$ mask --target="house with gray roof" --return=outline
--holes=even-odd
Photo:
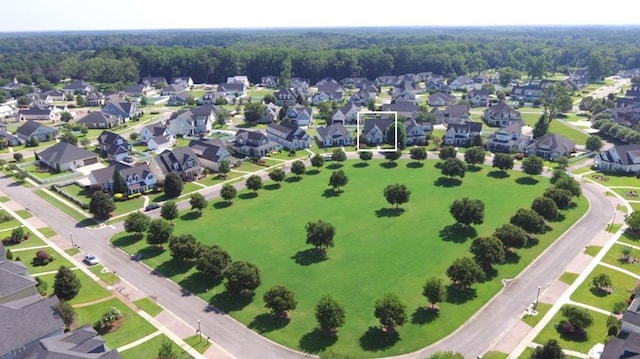
[[[572,141],[563,136],[556,134],[547,134],[532,143],[527,147],[526,153],[529,155],[535,155],[544,159],[553,161],[562,156],[568,157],[575,152],[576,144]]]
[[[52,140],[58,137],[59,132],[56,128],[50,127],[38,122],[34,121],[26,121],[17,129],[16,134],[24,143],[28,143],[33,138],[40,142]]]
[[[618,145],[611,147],[611,148],[596,155],[595,160],[595,166],[600,170],[635,173],[640,172],[640,144],[628,144],[626,145]]]
[[[75,145],[66,142],[62,141],[35,154],[37,159],[38,158],[41,163],[59,171],[64,171],[71,170],[88,165],[95,164],[99,162],[97,153],[88,151]]]
[[[361,131],[361,136],[363,136],[364,141],[367,146],[377,146],[386,143],[386,135],[387,131],[391,125],[393,125],[395,121],[392,119],[388,119],[379,118],[375,119],[364,119],[363,129]]]
[[[110,102],[105,105],[102,109],[102,112],[121,118],[125,122],[129,119],[141,113],[140,112],[135,102],[130,102],[123,100],[119,100],[112,98]]]
[[[521,153],[525,152],[526,148],[530,144],[531,136],[522,134],[522,125],[515,123],[498,129],[495,133],[488,136],[486,146],[487,150],[491,152]]]
[[[483,122],[476,122],[469,121],[462,123],[450,123],[447,127],[445,134],[443,143],[446,145],[459,146],[467,146],[471,144],[474,138],[480,136],[482,131]]]
[[[317,140],[321,147],[348,146],[354,145],[353,137],[349,130],[340,122],[335,122],[330,125],[325,127],[321,127],[317,128],[316,135]]]
[[[291,108],[287,111],[286,116],[289,122],[300,127],[305,127],[310,125],[313,121],[312,107],[295,106]]]
[[[632,332],[625,337],[615,338],[609,339],[598,359],[636,359],[640,358],[640,333]]]
[[[275,122],[278,120],[279,113],[281,109],[281,106],[279,106],[274,103],[268,103],[265,107],[263,112],[260,116],[257,122],[263,124],[265,124]]]
[[[109,129],[120,126],[124,122],[123,119],[117,116],[102,112],[103,111],[92,111],[82,118],[77,121],[77,123],[86,127],[90,129]]]
[[[150,168],[146,163],[142,163],[130,166],[117,162],[108,167],[95,170],[90,173],[89,178],[90,185],[94,188],[99,188],[113,192],[114,178],[115,171],[118,171],[126,183],[127,189],[125,194],[130,195],[136,193],[142,193],[155,188],[157,182],[157,178],[152,172]]]
[[[187,88],[193,87],[194,83],[191,77],[189,76],[177,76],[172,78],[171,83],[174,84],[180,84]]]
[[[37,283],[29,274],[26,266],[21,261],[7,261],[5,254],[6,252],[4,247],[0,242],[0,249],[2,253],[0,256],[0,304],[7,303],[12,301],[37,295],[36,287]]]
[[[109,160],[121,161],[132,153],[132,147],[130,143],[122,136],[113,132],[105,130],[98,137],[98,147],[103,154],[106,155]]]
[[[204,173],[203,168],[200,163],[199,159],[191,147],[177,147],[177,148],[165,150],[151,160],[149,166],[152,172],[159,180],[163,180],[168,173],[176,173],[181,177],[183,181],[193,181],[201,177]]]
[[[197,140],[191,140],[188,145],[198,157],[202,166],[216,172],[218,172],[220,161],[227,160],[231,162],[232,158],[223,141],[219,139],[199,139]]]
[[[161,95],[164,96],[169,96],[188,91],[190,89],[189,88],[181,84],[170,84],[161,90]]]
[[[172,113],[167,123],[170,132],[177,136],[192,136],[207,133],[211,131],[213,123],[215,122],[217,114],[217,108],[213,105],[203,105],[190,109],[180,110]]]
[[[15,359],[57,358],[80,359],[120,359],[120,353],[116,350],[110,350],[106,344],[104,339],[88,324],[76,329],[76,330],[63,334],[41,339],[36,343],[18,354]]]
[[[474,107],[485,107],[489,105],[490,97],[490,92],[486,89],[472,89],[467,95],[467,101]]]
[[[446,93],[440,92],[436,92],[429,95],[427,101],[430,106],[438,107],[451,105],[455,104],[458,100],[456,96]]]
[[[56,114],[54,110],[50,108],[43,108],[35,106],[27,109],[21,109],[17,111],[16,117],[18,121],[27,121],[31,120],[40,121],[52,121],[56,119]]]
[[[386,111],[397,112],[398,116],[402,116],[406,119],[416,119],[419,113],[419,108],[416,103],[406,102],[396,102],[398,103],[386,104],[382,104],[382,111]]]
[[[276,105],[281,106],[288,106],[290,107],[296,105],[297,98],[297,94],[291,89],[283,88],[273,93],[276,100]]]
[[[284,148],[290,150],[294,150],[310,148],[313,142],[313,138],[305,131],[299,127],[293,124],[281,124],[271,123],[267,125],[266,134],[269,139],[270,140],[279,144]]]
[[[430,113],[434,114],[437,124],[446,124],[446,125],[454,123],[464,123],[470,120],[470,116],[469,107],[464,104],[456,104],[452,105],[448,105],[445,109],[433,108]]]
[[[81,80],[73,80],[72,82],[64,86],[62,90],[63,90],[65,94],[69,94],[73,95],[78,94],[86,95],[94,91],[95,91],[95,87],[89,83]]]
[[[261,77],[261,81],[259,85],[263,87],[270,88],[276,88],[279,84],[279,77],[277,76],[272,75],[269,75]]]
[[[456,90],[470,91],[474,89],[475,85],[475,84],[474,80],[470,77],[466,75],[460,75],[449,83],[448,85],[451,89]]]
[[[259,131],[252,131],[243,129],[239,129],[236,134],[232,149],[236,153],[252,157],[262,157],[279,150],[283,147],[276,142],[272,141],[263,133]]]
[[[247,96],[247,86],[243,83],[224,83],[222,84],[218,84],[216,91],[217,93],[222,95],[229,100],[236,98],[241,98]]]
[[[172,106],[183,106],[187,104],[190,100],[188,99],[194,99],[192,94],[186,91],[183,91],[178,93],[172,94],[167,102],[167,105]]]
[[[140,131],[140,141],[145,143],[153,137],[158,136],[173,137],[168,127],[165,125],[158,123],[154,123],[143,127]]]
[[[357,114],[361,109],[361,107],[353,103],[349,103],[345,105],[334,110],[331,116],[331,123],[339,123],[345,125],[351,123],[355,123],[357,120]]]
[[[501,127],[508,126],[515,124],[523,126],[524,122],[522,116],[520,112],[516,110],[504,101],[498,102],[500,103],[495,104],[488,108],[483,111],[483,118],[487,125],[492,126],[497,126]]]

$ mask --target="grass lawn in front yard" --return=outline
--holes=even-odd
[[[112,270],[105,270],[104,266],[100,264],[96,265],[89,267],[90,271],[97,276],[108,285],[114,285],[120,282],[119,276]]]
[[[15,213],[23,219],[27,219],[33,217],[33,215],[29,210],[25,209],[19,209],[21,210],[16,210]]]
[[[17,249],[33,247],[46,245],[46,243],[37,236],[30,232],[29,230],[25,229],[25,233],[29,233],[30,234],[28,239],[17,244],[6,244],[4,245],[6,249],[11,249],[13,252]],[[9,237],[11,231],[5,231],[0,236],[2,238]],[[17,250],[14,254],[15,257],[15,253],[19,253]]]
[[[11,216],[5,211],[4,210],[0,210],[0,218],[7,219],[9,219],[0,223],[0,230],[5,230],[5,229],[10,231],[12,228],[20,226],[21,224],[18,220]]]
[[[76,297],[70,300],[70,304],[76,305],[90,302],[102,299],[111,296],[111,293],[80,270],[74,270],[73,272],[80,281],[81,285],[80,291]],[[47,282],[48,286],[47,292],[49,295],[54,293],[54,289],[55,273],[50,274],[39,275],[41,280]]]
[[[553,306],[552,304],[539,302],[536,307],[537,315],[528,315],[523,317],[522,320],[523,321],[533,328],[537,325],[551,308]]]
[[[595,257],[602,248],[602,246],[598,246],[590,245],[592,246],[587,246],[584,253],[592,257]]]
[[[248,191],[241,191],[230,207],[218,200],[212,200],[213,205],[204,210],[201,217],[184,215],[175,224],[175,234],[190,233],[204,244],[216,244],[228,251],[233,259],[251,262],[261,268],[262,283],[252,300],[239,300],[228,296],[220,282],[212,282],[197,272],[193,266],[186,266],[172,259],[169,250],[148,246],[144,239],[137,240],[125,233],[114,235],[112,243],[130,253],[142,253],[145,263],[258,332],[284,345],[316,354],[326,349],[358,356],[386,356],[412,351],[434,342],[456,329],[502,288],[501,278],[514,277],[587,210],[585,198],[578,199],[576,208],[563,213],[566,217],[565,222],[551,222],[553,230],[537,237],[538,245],[516,251],[507,264],[497,266],[489,281],[474,285],[470,291],[450,290],[446,301],[441,304],[438,316],[425,309],[426,301],[420,294],[425,279],[434,273],[443,273],[455,258],[468,256],[471,238],[489,235],[520,207],[528,207],[533,199],[541,194],[550,182],[544,177],[532,178],[511,170],[506,178],[500,178],[492,168],[482,167],[477,172],[469,172],[461,181],[442,179],[434,161],[426,161],[419,168],[404,159],[391,166],[387,161],[372,160],[366,167],[359,161],[346,161],[342,168],[350,180],[342,193],[336,193],[326,185],[332,170],[323,167],[320,171],[311,168],[299,181],[285,181],[279,189],[268,181],[256,197]],[[398,331],[400,342],[386,341],[373,314],[373,303],[386,292],[396,292],[407,306],[409,322]],[[331,340],[315,330],[314,305],[323,293],[330,293],[344,305],[348,314],[345,326],[340,329],[337,340]],[[299,307],[290,313],[291,322],[283,323],[270,317],[261,299],[264,292],[275,284],[284,285],[294,291]],[[458,227],[448,211],[449,204],[463,196],[485,202],[485,224],[469,229]],[[319,219],[332,223],[336,229],[335,247],[327,250],[327,258],[319,257],[305,242],[305,223]],[[401,181],[411,190],[411,201],[400,211],[389,205],[381,194],[385,185]],[[518,193],[518,201],[494,201],[510,193]],[[224,236],[211,236],[211,229],[224,228]],[[358,288],[358,295],[353,295],[353,288]]]
[[[595,172],[587,175],[587,178],[591,179],[597,182],[606,186],[624,187],[635,188],[640,188],[640,181],[635,175],[631,174],[621,174],[606,172]]]
[[[509,354],[496,351],[492,351],[488,352],[483,355],[482,356],[483,359],[504,359],[508,358],[508,355]]]
[[[602,260],[605,263],[616,266],[633,273],[640,275],[640,250],[630,247],[619,244],[615,244],[611,248],[606,254]],[[627,248],[631,251],[630,254],[630,259],[635,259],[635,261],[630,262],[621,260],[623,259],[622,251],[623,248]]]
[[[102,315],[113,307],[119,309],[123,316],[124,320],[119,328],[114,331],[107,333],[100,333],[105,340],[108,347],[115,348],[128,344],[146,336],[156,331],[156,328],[142,318],[120,300],[115,298],[102,302],[88,306],[75,308],[78,325],[89,324],[94,325],[102,316]]]
[[[142,310],[151,316],[154,317],[159,314],[163,311],[162,307],[161,307],[154,302],[154,301],[147,297],[146,297],[133,302],[135,303],[134,304]]]
[[[183,358],[190,358],[191,356],[171,340],[166,335],[162,334],[133,347],[123,351],[118,351],[122,359],[156,359],[162,342],[166,340],[172,343],[173,351]]]
[[[184,340],[184,341],[201,354],[202,354],[211,346],[211,342],[208,341],[206,336],[202,335],[195,335],[187,338],[182,339]]]
[[[91,221],[90,217],[88,217],[81,212],[75,209],[78,207],[71,207],[61,200],[55,195],[48,191],[41,189],[34,191],[37,195],[53,205],[59,210],[66,214],[80,223],[82,222]]]
[[[53,237],[57,235],[57,234],[54,230],[49,227],[41,227],[43,228],[38,228],[38,231],[42,234],[48,239]]]
[[[635,278],[610,268],[598,265],[593,271],[571,296],[572,301],[588,304],[602,309],[608,311],[612,311],[615,303],[626,301],[633,292],[637,285]],[[612,283],[613,293],[609,294],[595,289],[591,283],[594,277],[600,274],[605,274],[609,276]]]
[[[37,249],[13,250],[14,258],[19,257],[24,265],[27,267],[29,273],[33,275],[33,274],[46,272],[51,271],[57,271],[59,267],[63,265],[68,268],[76,267],[74,265],[51,248],[39,248]],[[54,260],[43,266],[34,266],[33,260],[36,256],[36,253],[41,250],[46,251],[49,255],[54,257]]]
[[[575,273],[568,272],[564,272],[560,277],[560,281],[569,285],[572,285],[574,281],[578,278],[579,274]]]
[[[607,316],[598,312],[588,311],[593,318],[593,323],[590,327],[586,329],[587,337],[585,340],[580,341],[567,337],[559,332],[556,327],[564,318],[560,311],[558,312],[538,335],[533,341],[539,344],[545,344],[548,340],[553,339],[557,340],[562,349],[566,349],[576,351],[585,354],[597,343],[604,343],[607,338],[607,328],[606,324]]]

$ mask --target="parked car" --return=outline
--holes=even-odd
[[[95,265],[99,263],[99,259],[95,256],[91,254],[87,254],[84,258],[83,261],[89,265]]]
[[[156,203],[151,203],[145,207],[145,211],[151,211],[156,209],[160,207],[160,205]]]
[[[142,257],[143,256],[139,253],[135,253],[130,256],[130,259],[134,261],[140,261]]]

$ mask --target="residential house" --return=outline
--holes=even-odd
[[[282,148],[280,144],[269,140],[269,138],[263,133],[259,131],[252,131],[241,129],[236,133],[235,141],[232,147],[234,152],[248,156],[255,157],[262,157],[268,154],[279,150]]]
[[[137,98],[155,95],[155,90],[150,84],[144,83],[139,84],[128,87],[124,90],[125,95],[129,97],[133,97]]]
[[[321,83],[317,87],[317,92],[311,96],[311,105],[316,105],[321,102],[326,101],[331,101],[339,103],[343,102],[344,93],[344,89],[336,82],[332,80]]]
[[[490,99],[490,92],[486,89],[472,89],[467,95],[467,100],[472,107],[485,107],[489,105]]]
[[[146,142],[147,144],[147,149],[151,151],[157,152],[161,152],[170,148],[175,144],[175,139],[162,136],[154,136]]]
[[[2,89],[7,91],[10,92],[21,88],[28,85],[21,83],[14,77],[12,81],[6,84],[2,87]]]
[[[247,86],[243,83],[229,83],[225,84],[219,84],[216,90],[219,96],[223,96],[229,100],[246,97],[247,93]]]
[[[117,162],[108,167],[95,170],[89,174],[89,181],[92,188],[99,188],[103,190],[107,190],[114,193],[115,171],[119,172],[127,187],[126,193],[122,194],[131,195],[137,193],[145,193],[146,191],[155,189],[157,178],[152,172],[150,167],[145,163],[141,163],[131,166]]]
[[[350,88],[361,88],[361,83],[362,83],[368,80],[367,79],[362,77],[348,77],[343,79],[339,82],[345,87]]]
[[[347,100],[348,103],[354,104],[358,106],[368,105],[371,101],[375,101],[377,97],[378,93],[378,89],[373,85],[369,87],[363,88],[352,94]]]
[[[38,343],[29,347],[17,355],[15,359],[54,358],[94,359],[121,359],[120,355],[117,350],[110,350],[106,344],[104,339],[88,324],[85,325],[70,332],[50,337],[40,339]]]
[[[186,105],[189,101],[189,98],[193,99],[193,96],[188,92],[185,91],[170,95],[170,97],[167,103],[170,106],[182,106]]]
[[[427,134],[433,131],[432,123],[426,122],[420,123],[413,119],[408,119],[404,121],[404,125],[406,136],[406,145],[419,146],[425,145],[427,142]]]
[[[273,93],[276,100],[276,105],[281,106],[286,106],[291,107],[296,105],[297,101],[297,95],[292,89],[283,88]]]
[[[439,107],[451,105],[455,104],[458,100],[456,96],[446,93],[440,92],[436,92],[429,95],[427,99],[428,105],[435,107]]]
[[[476,122],[468,121],[463,123],[449,123],[447,127],[443,141],[445,145],[460,146],[466,146],[471,145],[474,138],[481,135],[482,129],[482,122]]]
[[[153,158],[149,166],[152,172],[160,179],[164,179],[167,174],[172,173],[176,173],[181,177],[183,181],[192,181],[200,178],[203,174],[203,169],[198,158],[193,150],[189,147],[178,147],[171,150],[166,150],[160,153],[157,157]]]
[[[640,289],[635,289],[634,297],[629,306],[623,314],[622,319],[622,323],[621,332],[626,333],[640,333]]]
[[[395,84],[394,85],[394,93],[408,93],[414,95],[414,100],[416,95],[424,93],[424,90],[417,81],[404,79]]]
[[[335,122],[330,125],[325,127],[321,127],[317,128],[316,137],[321,147],[348,146],[354,145],[353,137],[348,129],[340,122]]]
[[[558,134],[547,134],[532,143],[527,147],[527,154],[541,157],[548,160],[555,160],[560,157],[564,156],[568,157],[575,152],[576,143]]]
[[[0,305],[26,298],[37,296],[36,286],[37,282],[29,275],[27,267],[20,261],[8,261],[6,257],[6,250],[0,240]],[[4,353],[0,349],[0,356]],[[0,333],[4,330],[0,327]]]
[[[218,172],[220,162],[224,160],[231,162],[232,157],[223,141],[219,139],[199,139],[197,140],[191,140],[188,145],[200,160],[201,166],[215,172]]]
[[[216,96],[216,92],[212,91],[207,91],[202,97],[197,100],[198,105],[207,105],[205,104],[215,105],[218,100],[219,97],[220,99],[220,96]]]
[[[194,84],[194,83],[191,77],[187,76],[180,76],[176,77],[173,77],[171,81],[172,84],[179,84],[185,87],[186,88],[191,88]]]
[[[57,117],[53,109],[49,108],[42,108],[37,106],[26,109],[19,109],[16,115],[18,121],[26,121],[33,120],[40,121],[45,120],[50,121],[54,121]]]
[[[165,87],[168,83],[165,77],[163,76],[147,76],[143,77],[141,82],[149,85],[155,88],[161,87]]]
[[[98,154],[89,151],[67,142],[61,141],[52,146],[45,149],[37,153],[36,156],[41,163],[59,171],[66,171],[98,163]]]
[[[98,137],[98,147],[103,154],[106,155],[109,160],[122,161],[132,153],[132,147],[130,143],[122,136],[113,132],[104,130]]]
[[[210,132],[216,119],[216,114],[217,108],[213,105],[204,105],[189,109],[182,110],[172,113],[168,121],[169,132],[177,136],[192,136],[204,134]]]
[[[57,101],[57,102],[66,101],[66,96],[64,92],[65,91],[55,89],[51,89],[53,90],[46,91],[41,94],[46,97],[46,101],[48,102],[52,102]]]
[[[266,134],[268,139],[279,144],[284,148],[291,150],[310,148],[313,142],[313,138],[305,131],[296,125],[290,124],[282,124],[270,123],[267,125]]]
[[[513,123],[499,129],[494,133],[488,136],[486,146],[487,150],[493,152],[520,153],[524,153],[531,140],[531,137],[522,133],[522,125],[518,123]]]
[[[397,115],[405,118],[406,119],[414,119],[418,117],[419,112],[419,108],[416,103],[400,102],[399,103],[387,104],[382,104],[382,111],[397,112]]]
[[[152,138],[158,136],[162,136],[170,139],[174,137],[173,136],[168,127],[164,125],[157,123],[153,123],[155,124],[148,125],[144,127],[140,130],[140,141],[146,143]]]
[[[277,121],[281,107],[273,103],[268,103],[265,108],[263,112],[257,122],[263,124],[271,123]]]
[[[91,93],[87,95],[85,100],[86,102],[86,106],[91,107],[100,107],[104,105],[106,101],[106,100],[105,96],[98,92],[91,92]]]
[[[398,77],[394,76],[380,76],[375,79],[375,80],[377,87],[386,86],[394,86],[398,81]]]
[[[249,81],[247,76],[233,76],[231,77],[227,77],[227,84],[239,83],[244,84],[247,89],[250,85]]]
[[[287,110],[286,117],[289,122],[300,127],[305,127],[310,125],[313,121],[312,108],[299,106],[295,106]]]
[[[0,149],[1,149],[7,146],[17,146],[22,145],[24,144],[23,140],[18,137],[18,136],[8,132],[5,127],[4,129],[0,130]]]
[[[334,110],[331,116],[331,123],[339,123],[343,125],[350,123],[355,123],[357,120],[357,114],[362,108],[353,103],[348,104]]]
[[[291,86],[294,88],[298,87],[309,88],[311,83],[309,78],[293,77],[291,80]]]
[[[441,124],[464,123],[470,120],[470,114],[468,106],[464,104],[460,104],[456,105],[448,105],[445,109],[441,109],[435,108],[430,111],[435,115],[436,123]]]
[[[161,90],[161,95],[164,96],[169,96],[185,92],[189,90],[189,87],[187,87],[181,84],[177,84],[173,83],[175,84],[170,84],[165,87]]]
[[[76,123],[84,126],[90,129],[109,129],[114,128],[119,126],[123,123],[123,119],[117,116],[112,115],[105,113],[101,111],[94,111],[87,114],[87,115],[77,121]]]
[[[483,111],[483,118],[487,125],[492,126],[498,126],[503,127],[508,126],[514,124],[523,125],[524,123],[521,113],[510,106],[510,105],[503,101],[502,101],[488,108]]]
[[[62,90],[64,91],[65,95],[69,94],[73,95],[78,94],[86,95],[96,90],[95,87],[87,82],[80,80],[73,80],[72,82],[64,86]]]
[[[102,108],[102,112],[111,115],[121,118],[125,122],[131,118],[141,113],[137,108],[136,102],[130,102],[123,100],[119,100],[113,99]]]
[[[34,121],[26,121],[17,129],[16,134],[24,143],[28,143],[34,138],[40,142],[48,141],[57,138],[59,131],[55,128],[43,125],[44,124]]]
[[[475,88],[475,84],[474,79],[466,75],[462,75],[460,76],[459,76],[455,79],[451,81],[448,85],[452,90],[462,91],[466,91],[468,92],[474,89]]]
[[[377,146],[386,143],[386,133],[389,128],[395,121],[391,119],[366,119],[362,127],[361,134],[362,138],[367,146]]]
[[[0,119],[3,118],[15,117],[18,111],[15,107],[8,105],[0,105]]]
[[[279,83],[279,78],[278,76],[268,75],[269,76],[265,76],[261,77],[261,81],[260,84],[262,87],[269,88],[274,88],[278,87]]]
[[[640,172],[640,144],[627,144],[625,145],[618,145],[611,147],[611,148],[596,155],[595,160],[595,166],[600,170],[610,171],[629,172],[637,173]]]
[[[392,101],[396,103],[411,103],[415,104],[417,98],[415,94],[410,91],[404,90],[403,90],[396,92],[394,91],[392,95]]]
[[[640,358],[640,333],[635,332],[631,332],[625,337],[618,337],[609,339],[606,343],[602,352],[598,358],[601,359],[635,359]]]
[[[527,102],[534,102],[539,99],[542,95],[543,90],[545,85],[542,81],[531,81],[526,84],[513,86],[511,93],[511,98],[515,100],[523,100]]]

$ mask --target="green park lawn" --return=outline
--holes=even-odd
[[[602,309],[608,311],[612,311],[614,304],[627,300],[637,286],[635,278],[610,268],[599,265],[593,271],[571,296],[572,301],[588,304]],[[602,273],[608,275],[611,279],[613,289],[613,293],[609,294],[595,289],[591,283],[594,277]]]
[[[86,324],[94,325],[106,311],[113,307],[119,308],[125,319],[117,330],[107,333],[101,333],[106,343],[109,348],[117,348],[142,338],[156,331],[154,327],[122,302],[115,298],[106,301],[93,304],[89,306],[75,308],[79,325]]]
[[[535,343],[542,344],[546,343],[549,339],[556,339],[560,345],[562,349],[572,350],[582,353],[586,353],[596,344],[606,342],[607,336],[607,328],[606,324],[607,316],[598,312],[588,311],[593,318],[593,323],[590,327],[586,329],[587,335],[586,340],[579,341],[565,336],[556,329],[556,325],[565,319],[564,318],[560,311],[553,317],[549,323],[533,340]]]
[[[142,252],[144,262],[212,304],[269,338],[290,347],[316,353],[328,348],[332,351],[362,357],[395,355],[412,351],[441,339],[457,328],[502,288],[501,279],[514,277],[587,210],[586,199],[578,199],[576,208],[564,213],[566,221],[550,223],[553,230],[537,237],[537,245],[515,251],[506,265],[499,265],[486,282],[474,285],[468,292],[451,290],[438,315],[426,309],[426,299],[421,296],[422,285],[430,275],[440,276],[448,283],[444,273],[454,259],[468,255],[472,237],[489,235],[521,207],[529,207],[533,199],[541,194],[549,184],[546,178],[529,178],[520,172],[509,172],[506,177],[488,167],[467,174],[461,181],[442,179],[434,161],[426,161],[422,167],[408,161],[399,161],[395,167],[384,161],[373,161],[364,166],[360,161],[346,161],[342,167],[350,180],[342,193],[337,194],[327,186],[330,169],[311,170],[298,181],[290,176],[280,188],[267,182],[257,197],[243,190],[230,207],[218,199],[198,217],[187,211],[175,223],[175,234],[190,233],[205,244],[216,244],[229,251],[233,259],[255,263],[262,272],[262,283],[251,300],[238,300],[227,295],[221,282],[208,281],[193,268],[173,261],[168,250],[163,251],[125,233],[117,234],[111,242],[131,253]],[[398,332],[398,338],[386,338],[373,314],[373,303],[386,292],[397,293],[407,306],[408,321]],[[330,293],[346,307],[346,323],[339,331],[337,338],[328,337],[315,330],[314,306],[323,293]],[[285,285],[297,295],[298,307],[290,313],[290,322],[272,319],[262,300],[263,293],[275,284]],[[465,196],[485,202],[485,223],[469,230],[458,227],[447,209],[450,203]],[[336,227],[335,248],[329,248],[327,260],[318,257],[305,242],[305,223],[321,219],[331,223]],[[382,194],[384,186],[403,182],[411,191],[411,201],[403,206],[403,211],[397,211],[386,202]],[[502,200],[517,195],[518,201]]]
[[[110,296],[112,294],[92,279],[86,274],[80,270],[74,270],[73,272],[80,281],[81,285],[81,289],[77,296],[70,301],[71,304],[76,305],[90,302],[102,299]],[[53,294],[54,289],[53,287],[55,279],[55,274],[47,274],[39,276],[39,278],[47,283],[47,294]]]

